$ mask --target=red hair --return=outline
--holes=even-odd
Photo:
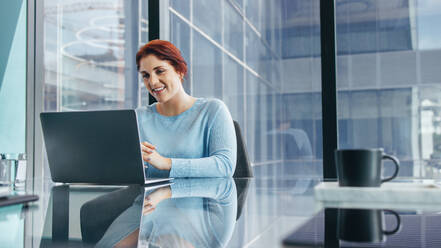
[[[180,51],[170,42],[163,40],[152,40],[140,48],[136,55],[136,60],[137,70],[139,71],[140,64],[140,60],[145,57],[152,54],[156,56],[159,60],[165,60],[169,61],[174,68],[176,72],[186,77],[187,71],[187,64],[182,56]]]

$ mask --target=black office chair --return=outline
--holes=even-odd
[[[233,178],[244,178],[253,177],[253,172],[249,161],[247,152],[243,137],[238,122],[233,120],[236,134],[237,144],[237,156],[235,172],[234,173]]]

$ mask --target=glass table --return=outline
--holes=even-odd
[[[0,247],[148,247],[317,247],[441,247],[441,206],[425,206],[383,211],[378,209],[346,208],[329,207],[314,200],[314,186],[320,182],[320,178],[304,178],[288,177],[276,179],[263,177],[254,179],[174,179],[171,184],[161,184],[149,187],[133,186],[120,186],[57,185],[45,180],[36,186],[32,193],[39,195],[40,200],[27,206],[16,205],[0,208]],[[368,233],[369,241],[362,235]]]

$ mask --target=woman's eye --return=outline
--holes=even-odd
[[[163,70],[157,70],[156,73],[159,74],[163,73],[165,71]]]
[[[149,75],[147,74],[143,74],[142,76],[144,79],[148,79],[149,77]]]

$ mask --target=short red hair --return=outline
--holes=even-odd
[[[140,64],[140,60],[145,57],[152,54],[156,56],[158,59],[165,60],[169,61],[174,68],[176,72],[186,76],[187,72],[187,64],[181,54],[180,50],[174,46],[171,42],[163,40],[152,40],[140,48],[136,55],[136,61],[137,69],[139,72]]]

